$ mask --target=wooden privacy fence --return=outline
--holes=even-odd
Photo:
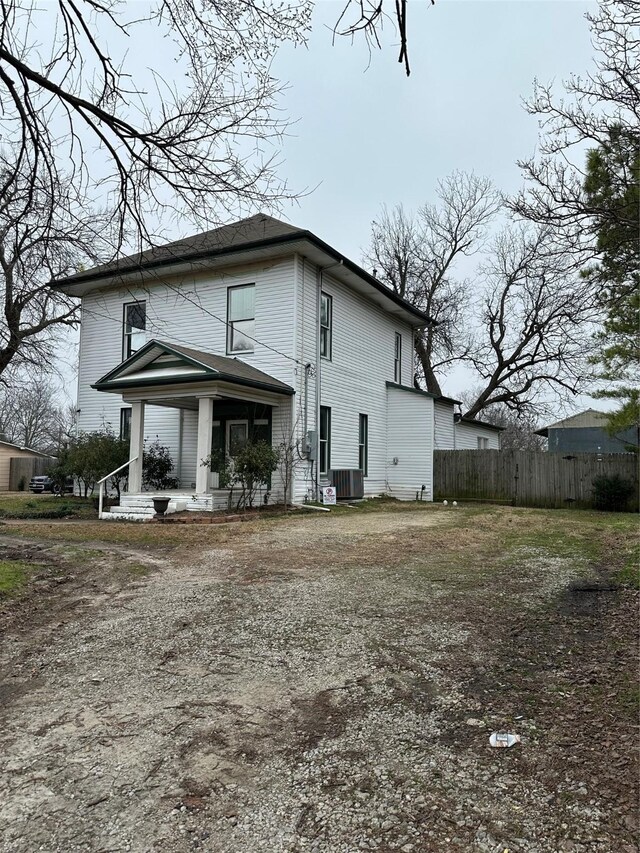
[[[9,491],[20,491],[27,490],[30,479],[34,476],[44,475],[56,460],[49,457],[11,457],[10,461],[9,480]]]
[[[558,508],[574,506],[593,507],[592,483],[596,476],[617,474],[635,484],[635,496],[630,502],[630,508],[638,511],[638,457],[634,454],[605,454],[593,453],[565,454],[536,451],[454,450],[437,450],[434,454],[434,499],[439,500],[478,500],[507,502],[514,505]]]

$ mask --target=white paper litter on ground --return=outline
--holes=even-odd
[[[489,738],[491,747],[500,748],[510,747],[518,743],[521,743],[521,739],[519,735],[502,732],[493,732]]]

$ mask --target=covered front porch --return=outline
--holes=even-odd
[[[199,352],[165,342],[151,341],[94,385],[97,390],[120,395],[128,410],[129,456],[128,483],[118,508],[112,514],[123,518],[153,516],[152,495],[161,493],[171,498],[169,511],[209,511],[226,508],[228,504],[228,490],[220,488],[217,468],[220,461],[230,457],[248,441],[279,442],[290,427],[293,388],[237,359]],[[145,446],[156,440],[161,444],[171,444],[174,454],[174,488],[155,488],[145,482],[143,463]],[[155,412],[152,426],[146,420],[151,406]],[[166,411],[166,418],[158,417],[158,410]],[[266,492],[274,484],[265,484],[262,494]]]

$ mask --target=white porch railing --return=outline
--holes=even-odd
[[[114,470],[98,481],[99,489],[98,518],[100,519],[102,514],[104,491],[104,485],[107,480],[137,460],[139,456],[136,456]]]

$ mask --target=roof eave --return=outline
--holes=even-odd
[[[66,292],[66,289],[93,282],[111,282],[129,275],[140,274],[150,270],[166,268],[180,264],[189,264],[211,258],[218,258],[274,246],[291,244],[302,240],[307,241],[361,278],[390,301],[408,313],[416,321],[413,325],[417,328],[436,323],[430,317],[414,307],[380,282],[372,275],[308,230],[300,230],[293,233],[251,242],[240,246],[230,246],[215,250],[203,250],[169,258],[154,259],[141,263],[131,263],[111,271],[88,271],[66,279],[49,281],[49,287]]]
[[[184,375],[176,377],[152,378],[127,381],[99,381],[89,387],[100,392],[118,393],[122,390],[131,390],[137,388],[159,387],[166,385],[197,383],[209,381],[218,382],[218,381],[287,396],[295,395],[295,390],[289,386],[276,386],[258,381],[241,378],[229,374],[218,372],[204,377],[200,374]]]

